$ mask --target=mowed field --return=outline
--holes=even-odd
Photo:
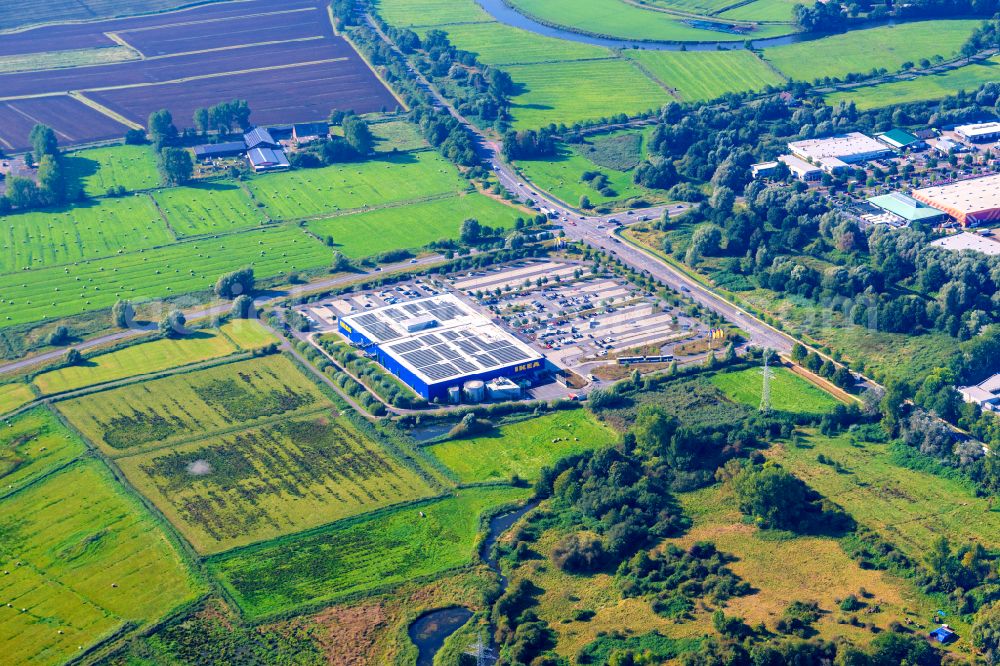
[[[785,80],[751,51],[743,50],[711,51],[673,51],[631,50],[625,52],[626,56],[638,63],[657,79],[677,92],[684,101],[699,101],[715,99],[729,92],[741,92],[761,90],[769,85],[780,86]]]
[[[780,21],[791,22],[793,18],[793,8],[795,4],[800,4],[795,0],[754,0],[753,2],[732,8],[717,15],[721,18],[739,21]],[[727,2],[728,6],[736,3]]]
[[[159,190],[152,195],[157,206],[169,222],[171,228],[178,237],[184,237],[223,232],[259,226],[268,220],[263,211],[252,203],[249,196],[239,184],[231,182],[206,182],[184,187],[178,187]]]
[[[469,564],[474,557],[481,516],[485,511],[526,499],[530,490],[506,487],[485,487],[458,490],[452,497],[347,521],[343,524],[299,537],[293,537],[209,559],[208,564],[247,615],[255,619],[320,603],[331,603],[348,595],[383,590],[416,578],[435,575]]]
[[[442,28],[447,31],[450,41],[458,48],[475,53],[482,62],[495,66],[576,60],[610,58],[615,54],[603,47],[544,36],[494,21],[489,22],[447,25]],[[430,28],[424,28],[420,33],[425,34]]]
[[[464,219],[475,218],[484,225],[496,228],[512,228],[519,211],[482,194],[471,193],[420,203],[380,209],[370,212],[335,217],[308,222],[308,230],[321,237],[333,237],[333,248],[352,258],[373,256],[390,250],[419,248],[433,241],[458,237]],[[522,211],[521,217],[528,217]]]
[[[124,187],[128,192],[151,189],[160,186],[160,177],[157,170],[155,154],[151,146],[120,145],[120,146],[97,148],[73,152],[64,156],[64,163],[68,180],[79,183],[88,196],[97,197],[105,195],[111,187]]]
[[[983,62],[960,67],[938,74],[914,77],[913,79],[862,87],[847,91],[829,94],[824,98],[827,104],[834,106],[853,101],[860,110],[878,108],[913,102],[935,100],[953,95],[959,91],[973,91],[985,83],[994,82],[1000,79],[1000,56],[995,56]]]
[[[771,406],[773,410],[781,411],[814,414],[822,414],[830,411],[839,403],[835,398],[783,367],[769,368],[771,373],[770,388]],[[763,368],[751,368],[734,372],[718,373],[712,376],[711,382],[721,390],[733,401],[753,407],[760,406],[763,383]]]
[[[68,90],[94,101],[132,123],[143,124],[151,111],[168,108],[179,126],[190,128],[194,109],[237,97],[249,101],[255,123],[285,123],[317,120],[327,116],[333,107],[353,108],[358,114],[395,108],[399,103],[346,41],[333,33],[325,3],[315,0],[293,0],[277,7],[262,0],[242,2],[218,2],[184,11],[117,20],[99,21],[77,26],[51,26],[19,33],[0,49],[0,57],[20,59],[45,51],[114,46],[122,42],[150,58],[67,67],[42,68],[46,63],[37,60],[39,71],[0,73],[0,133],[0,144],[10,149],[28,147],[27,134],[34,121],[50,123],[65,144],[102,140],[124,133],[125,127],[111,116],[64,95]],[[120,12],[137,11],[142,2],[122,3]],[[99,2],[103,9],[87,17],[106,15],[111,3]],[[56,7],[49,14],[54,17],[63,14]],[[16,118],[28,114],[30,123]],[[148,5],[162,9],[155,1]]]
[[[54,413],[46,407],[36,407],[12,419],[0,432],[0,498],[16,492],[24,486],[70,462],[85,452],[85,443],[60,423]]]
[[[118,460],[118,464],[137,490],[148,496],[199,552],[214,553],[329,523],[340,519],[435,494],[426,480],[356,428],[347,418],[324,415],[297,418]]]
[[[519,88],[519,92],[511,97],[511,112],[516,128],[537,128],[553,123],[571,124],[580,120],[596,119],[621,113],[634,114],[657,108],[675,98],[626,60],[575,61],[505,67]],[[613,94],[609,87],[613,81]]]
[[[0,577],[0,649],[7,663],[60,664],[129,623],[141,626],[162,617],[181,604],[192,601],[204,591],[169,540],[137,499],[125,494],[109,472],[99,461],[80,461],[35,484],[0,500],[0,566],[11,573]]]
[[[588,450],[609,446],[617,440],[617,433],[597,421],[588,410],[579,409],[554,413],[499,427],[488,433],[468,438],[455,439],[428,447],[428,452],[456,475],[461,483],[509,481],[513,475],[532,482],[538,478],[542,468],[553,464],[562,458]]]
[[[80,432],[110,455],[130,454],[145,449],[161,447],[184,440],[191,441],[216,433],[246,428],[277,417],[288,418],[295,415],[331,409],[332,405],[315,384],[284,356],[273,355],[170,376],[57,403],[58,409]]]
[[[50,395],[140,375],[148,374],[226,356],[241,350],[252,350],[273,342],[274,338],[257,321],[236,319],[217,329],[202,329],[178,339],[158,338],[92,357],[80,364],[61,368],[37,375],[32,381],[42,394]]]
[[[27,384],[16,382],[0,385],[0,414],[6,414],[22,406],[31,401],[35,398],[35,394]]]
[[[850,73],[867,73],[876,68],[884,68],[891,72],[896,71],[905,62],[917,63],[921,59],[939,55],[947,58],[956,54],[980,22],[973,20],[932,20],[859,30],[805,42],[765,49],[763,57],[792,79],[809,82],[827,77],[841,78]]]
[[[249,181],[248,186],[257,201],[263,203],[268,214],[274,219],[290,220],[321,216],[346,210],[354,210],[448,193],[455,193],[467,189],[467,184],[461,180],[455,167],[437,152],[424,151],[387,156],[381,159],[361,163],[338,165],[319,169],[301,170],[272,174]]]

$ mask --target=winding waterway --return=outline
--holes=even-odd
[[[617,49],[637,48],[654,50],[679,51],[733,50],[746,48],[746,41],[711,41],[711,31],[706,29],[706,39],[710,41],[695,42],[639,41],[593,35],[558,27],[540,22],[519,12],[501,0],[476,0],[481,7],[495,19],[501,23],[541,35],[565,40]],[[748,41],[752,49],[760,49],[813,40],[828,36],[828,33],[794,33],[788,35]],[[863,29],[897,24],[894,18],[852,26],[853,29]]]
[[[408,631],[410,639],[418,648],[417,666],[432,666],[434,657],[449,636],[466,624],[473,615],[472,611],[459,605],[429,612],[421,616],[411,624]],[[507,589],[508,582],[506,577],[502,574],[497,560],[492,551],[500,536],[527,512],[537,506],[538,502],[532,502],[522,508],[496,516],[489,523],[488,533],[480,548],[480,559],[498,574],[501,592]]]

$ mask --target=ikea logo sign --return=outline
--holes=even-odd
[[[532,362],[518,365],[513,368],[513,372],[518,373],[539,368],[542,364],[540,360],[537,360]]]
[[[350,326],[345,323],[341,321],[340,324],[340,328],[345,332],[349,334],[353,334],[353,331]]]

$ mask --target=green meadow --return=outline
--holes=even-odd
[[[307,225],[309,230],[321,238],[332,237],[334,242],[333,248],[350,257],[357,258],[373,256],[383,252],[399,249],[417,249],[433,241],[458,238],[463,220],[473,218],[490,227],[512,228],[519,211],[479,193],[468,193],[420,203],[378,209],[370,212],[347,215],[311,221]]]
[[[120,145],[75,151],[66,155],[64,161],[68,181],[79,183],[89,197],[105,196],[109,189],[121,187],[128,191],[146,190],[158,187],[160,183],[160,177],[157,169],[155,153],[151,146]]]
[[[947,58],[956,54],[981,21],[969,20],[932,20],[852,31],[815,40],[765,49],[763,56],[786,75],[795,80],[810,82],[827,77],[841,78],[850,73],[867,73],[876,68],[884,68],[892,72],[898,70],[904,62],[918,63],[920,59],[940,55]]]
[[[437,0],[378,0],[374,3],[377,11],[387,22],[395,26],[406,27],[432,26],[444,24],[491,21],[492,17],[473,1]]]
[[[27,384],[16,382],[0,385],[0,414],[8,413],[18,408],[31,401],[35,398],[35,394]]]
[[[617,440],[617,434],[601,423],[586,409],[559,412],[506,425],[502,425],[485,434],[452,440],[428,447],[428,452],[456,475],[461,483],[509,481],[513,475],[532,482],[538,478],[542,468],[553,464],[562,458],[588,450],[609,446]]]
[[[482,514],[490,509],[527,499],[530,490],[507,487],[485,487],[459,490],[452,497],[351,520],[331,528],[238,551],[207,560],[208,566],[249,617],[255,619],[320,603],[332,603],[349,595],[382,590],[417,578],[433,576],[470,564],[474,558]]]
[[[684,101],[701,101],[714,99],[730,92],[741,92],[761,90],[769,85],[778,86],[784,83],[784,79],[749,50],[703,51],[675,51],[632,50],[624,52],[627,57],[637,62],[658,80],[678,92]]]
[[[613,57],[613,53],[603,47],[544,36],[497,22],[448,25],[444,27],[452,43],[458,48],[475,53],[482,62],[498,66],[547,62],[607,58]]]
[[[176,234],[181,237],[223,232],[258,226],[265,222],[266,218],[261,209],[255,206],[241,186],[232,182],[214,182],[159,190],[153,194],[153,198]]]
[[[817,414],[829,412],[839,403],[835,398],[782,366],[768,369],[771,373],[770,388],[771,408],[778,411]],[[734,372],[724,372],[713,375],[711,381],[717,387],[731,400],[753,407],[760,405],[763,382],[763,368],[750,368]]]
[[[198,597],[204,590],[173,545],[138,500],[123,492],[109,471],[97,460],[82,461],[0,500],[0,565],[5,573],[0,578],[0,650],[8,663],[61,664],[127,625],[140,627],[162,618],[177,607]]]
[[[15,492],[83,454],[86,449],[83,441],[59,422],[55,414],[46,407],[36,407],[21,414],[9,422],[0,432],[0,498]]]

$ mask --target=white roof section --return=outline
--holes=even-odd
[[[825,159],[830,158],[846,163],[868,159],[874,156],[886,154],[892,152],[887,146],[873,138],[859,132],[853,132],[847,134],[824,138],[803,140],[789,143],[788,148],[795,155],[803,159],[810,160],[820,163]],[[836,166],[836,162],[831,162],[831,166]]]
[[[990,136],[1000,134],[1000,122],[992,121],[993,122],[971,124],[963,125],[955,127],[955,132],[961,136],[966,138],[973,139],[984,136]]]
[[[969,232],[963,232],[933,241],[930,245],[953,251],[971,250],[980,252],[987,255],[994,256],[1000,255],[1000,242],[992,238]]]
[[[404,302],[342,317],[341,322],[380,346],[383,352],[429,385],[490,371],[503,367],[543,360],[542,355],[497,325],[451,293]]]
[[[957,181],[945,185],[922,188],[913,191],[914,198],[929,204],[957,217],[959,213],[968,214],[993,210],[1000,208],[1000,174]]]
[[[958,387],[958,391],[966,402],[975,403],[980,404],[984,408],[996,410],[997,401],[1000,400],[1000,374],[996,374],[979,384],[974,386]]]
[[[790,171],[801,178],[803,174],[819,173],[821,168],[793,155],[782,155],[777,159],[787,165]]]

